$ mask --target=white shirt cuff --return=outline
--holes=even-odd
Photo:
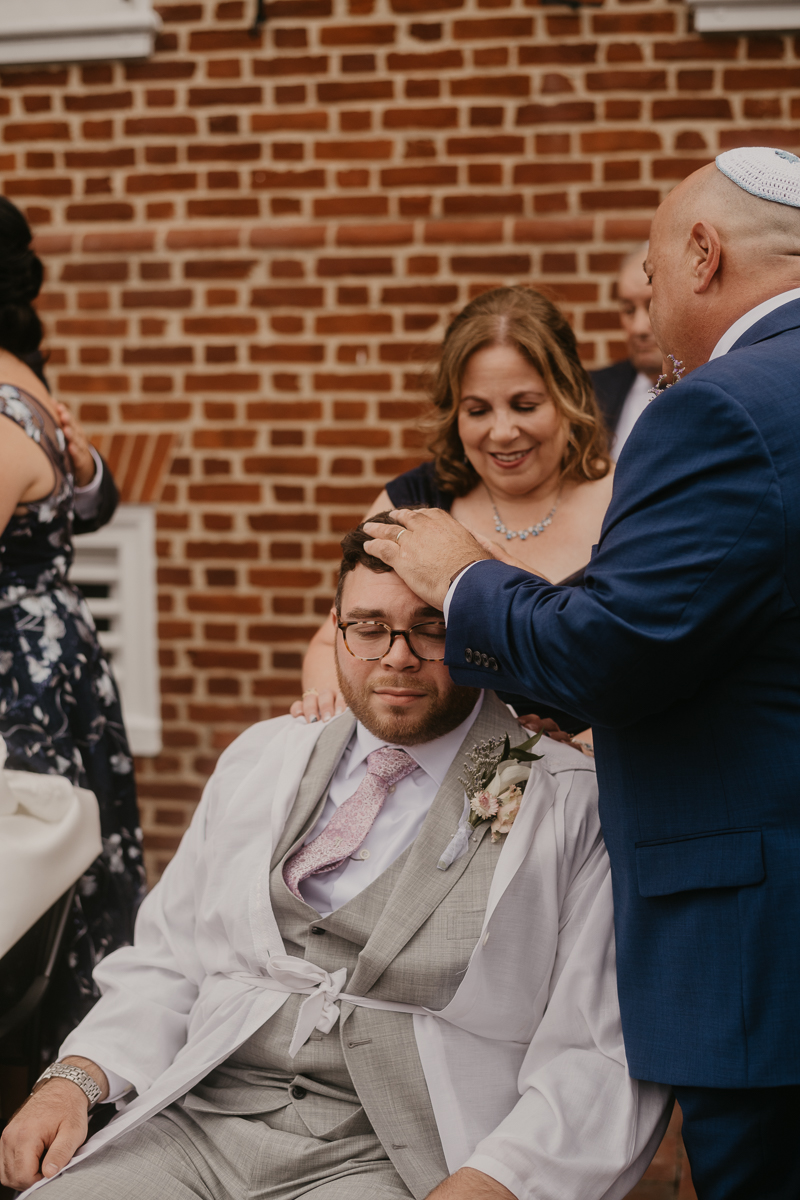
[[[84,519],[89,519],[95,515],[99,507],[99,490],[103,475],[103,462],[98,452],[90,444],[89,449],[95,463],[95,473],[90,483],[83,487],[75,486],[73,503],[74,509],[78,516]]]
[[[448,623],[449,611],[455,591],[459,583],[469,569],[477,564],[474,562],[469,564],[458,574],[449,588],[443,604],[443,615],[446,626]]]
[[[89,1059],[97,1066],[102,1070],[105,1075],[108,1082],[109,1092],[103,1103],[113,1103],[120,1099],[132,1089],[132,1084],[120,1076],[110,1070],[94,1059]],[[81,1054],[80,1050],[76,1051],[70,1050],[70,1057],[77,1055],[88,1059],[89,1055]]]

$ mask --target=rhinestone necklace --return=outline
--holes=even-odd
[[[538,537],[551,524],[559,504],[561,496],[557,496],[554,506],[542,521],[525,529],[516,531],[508,529],[502,520],[491,494],[487,488],[494,515],[496,532],[503,534],[508,541],[518,537],[522,542],[529,537]]]

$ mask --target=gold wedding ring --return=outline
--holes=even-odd
[[[394,540],[399,544],[400,537],[408,530],[403,526],[398,532]]]

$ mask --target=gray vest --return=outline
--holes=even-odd
[[[349,902],[325,918],[290,893],[281,875],[285,859],[300,846],[318,819],[326,799],[329,782],[352,733],[355,722],[349,714],[332,723],[320,736],[274,858],[270,882],[271,900],[287,953],[310,960],[329,971],[347,968],[346,992],[440,1009],[450,1001],[460,983],[479,933],[501,843],[493,844],[482,826],[470,839],[468,854],[443,873],[435,867],[462,814],[464,753],[476,743],[508,731],[519,742],[520,729],[494,695],[487,692],[483,707],[436,797],[417,840],[382,875]],[[242,1114],[266,1113],[292,1104],[312,1135],[328,1140],[374,1130],[395,1167],[415,1197],[424,1197],[448,1173],[409,1015],[365,1009],[342,1003],[342,1016],[329,1035],[315,1031],[293,1060],[287,1053],[302,997],[293,995],[274,1016],[185,1099],[186,1107]]]

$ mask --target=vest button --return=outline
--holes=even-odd
[[[289,1089],[289,1093],[292,1098],[296,1100],[301,1100],[305,1098],[307,1094],[307,1090],[301,1086],[295,1085]]]
[[[320,927],[312,926],[310,930],[311,934],[319,936],[326,934],[326,930]]]

